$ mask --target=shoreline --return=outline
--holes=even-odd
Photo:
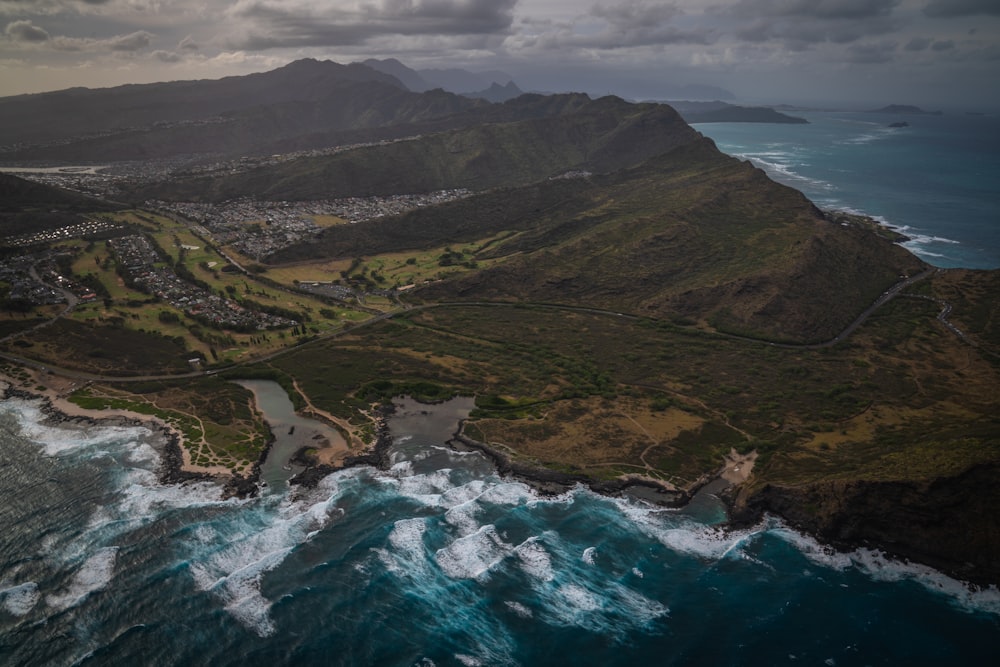
[[[824,517],[804,515],[798,501],[822,502],[827,496],[822,489],[779,489],[771,486],[751,491],[744,485],[750,478],[756,454],[740,455],[732,450],[720,469],[704,475],[686,489],[677,489],[663,481],[636,475],[602,481],[581,473],[565,473],[514,461],[501,450],[463,435],[464,418],[444,444],[460,451],[479,451],[494,464],[498,474],[513,477],[546,496],[560,495],[581,484],[600,495],[622,497],[631,487],[647,493],[632,496],[659,506],[677,509],[685,507],[703,488],[720,497],[726,508],[726,521],[721,525],[724,530],[737,530],[759,522],[767,514],[773,514],[797,530],[838,551],[847,553],[863,548],[878,550],[901,562],[929,567],[962,583],[973,591],[1000,584],[1000,568],[976,566],[966,558],[960,562],[943,552],[921,548],[926,541],[904,532],[869,535],[843,530],[862,509],[834,508]],[[254,497],[260,493],[260,464],[270,450],[270,441],[247,477],[224,468],[222,473],[186,469],[182,434],[155,417],[120,409],[97,411],[81,408],[58,394],[52,387],[28,389],[5,374],[0,375],[0,400],[11,398],[40,401],[45,423],[70,427],[99,426],[143,427],[162,440],[154,445],[162,456],[157,478],[160,484],[182,484],[197,481],[210,481],[219,485],[221,499]],[[396,408],[390,402],[375,408],[376,440],[358,455],[344,457],[340,465],[317,463],[297,452],[290,459],[306,467],[287,481],[290,487],[314,488],[329,474],[366,464],[384,472],[390,467],[389,452],[394,440],[388,423]],[[877,498],[881,495],[878,484],[859,485]],[[974,471],[968,471],[953,479],[938,480],[937,485],[963,479]],[[901,486],[889,483],[887,489]]]
[[[141,427],[147,429],[155,437],[161,438],[162,442],[156,444],[162,459],[157,480],[163,484],[185,483],[191,481],[223,481],[220,474],[203,470],[185,469],[184,461],[183,436],[171,426],[152,416],[121,409],[98,411],[84,409],[59,396],[54,396],[49,392],[33,391],[16,387],[7,379],[1,380],[6,385],[0,393],[0,400],[15,399],[41,402],[41,411],[44,416],[42,423],[63,427],[83,426],[106,427]]]

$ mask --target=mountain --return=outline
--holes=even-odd
[[[380,129],[441,118],[480,106],[483,102],[439,91],[423,94],[409,92],[398,79],[360,64],[347,65],[306,59],[269,72],[209,81],[192,81],[126,86],[99,90],[77,89],[0,99],[0,144],[8,147],[0,156],[7,161],[43,160],[53,162],[145,160],[202,154],[232,156],[273,153],[284,149],[297,150],[381,139]]]
[[[467,70],[455,68],[447,69],[427,69],[418,71],[421,77],[433,85],[452,92],[461,93],[467,93],[487,89],[494,83],[505,85],[513,79],[510,75],[502,71],[494,70],[483,72],[471,72]]]
[[[279,263],[418,250],[512,234],[508,240],[491,243],[472,259],[490,264],[487,269],[417,289],[414,293],[429,300],[470,299],[563,303],[619,310],[657,318],[685,317],[711,322],[717,329],[775,340],[816,343],[833,337],[902,274],[917,273],[924,265],[900,246],[874,239],[863,230],[831,223],[800,193],[771,181],[761,170],[722,154],[666,105],[631,104],[612,97],[567,106],[563,112],[519,121],[483,123],[444,133],[215,178],[203,177],[170,183],[138,193],[137,197],[216,202],[253,193],[262,199],[285,200],[417,193],[449,188],[467,188],[481,193],[476,197],[382,221],[327,229],[320,239],[278,252],[268,262]],[[491,109],[516,108],[535,99],[526,96]],[[837,294],[834,300],[816,298],[819,294]]]
[[[405,65],[397,59],[392,58],[383,60],[371,59],[366,59],[362,64],[375,70],[394,77],[398,80],[411,91],[416,92],[423,92],[435,88],[436,86],[428,82],[416,71]]]
[[[501,105],[493,105],[462,115],[462,128],[426,134],[417,138],[320,157],[304,159],[232,175],[178,179],[139,191],[134,197],[178,200],[219,201],[250,193],[265,199],[311,199],[427,192],[451,187],[478,190],[531,183],[575,170],[611,171],[639,164],[646,159],[699,138],[699,134],[683,122],[674,110],[664,105],[633,105],[613,96],[592,101],[584,95],[544,96],[526,95]]]
[[[483,99],[492,102],[504,102],[519,97],[523,93],[512,80],[504,86],[494,82],[488,89],[482,91],[476,92],[465,93],[465,96],[474,98]]]

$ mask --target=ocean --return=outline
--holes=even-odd
[[[810,121],[806,124],[704,123],[693,127],[714,140],[722,152],[753,162],[775,179],[801,191],[820,207],[867,214],[911,237],[904,245],[927,262],[941,268],[1000,269],[1000,116],[951,113],[940,115],[905,115],[851,112],[789,112]],[[890,124],[908,122],[908,127],[890,128]]]
[[[0,403],[0,662],[11,665],[919,665],[992,664],[1000,634],[1000,591],[974,590],[925,567],[895,562],[875,551],[836,552],[770,518],[749,529],[727,532],[718,529],[725,510],[715,497],[704,496],[686,510],[665,510],[635,499],[603,497],[580,487],[552,497],[542,495],[518,480],[502,478],[481,454],[455,452],[443,444],[470,406],[469,398],[433,407],[402,401],[391,423],[391,470],[356,467],[329,475],[312,490],[274,485],[257,498],[220,500],[219,487],[209,482],[164,485],[157,482],[161,436],[141,427],[48,425],[40,401],[10,397]]]

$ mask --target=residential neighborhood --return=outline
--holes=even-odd
[[[137,235],[110,240],[109,245],[115,256],[125,280],[137,289],[157,297],[192,317],[217,328],[229,328],[246,331],[288,328],[298,326],[299,322],[292,319],[247,308],[232,300],[213,293],[182,279],[171,268],[154,266],[158,259],[156,251],[145,237]]]

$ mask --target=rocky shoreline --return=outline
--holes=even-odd
[[[766,514],[778,515],[789,525],[838,550],[849,552],[864,547],[876,549],[901,560],[925,565],[976,587],[1000,585],[1000,522],[995,511],[1000,505],[1000,465],[979,465],[954,477],[910,482],[888,481],[839,480],[794,487],[771,485],[751,487],[727,481],[728,486],[719,495],[727,505],[729,517],[726,528],[735,529],[758,525]],[[116,415],[70,415],[57,408],[49,396],[9,386],[4,387],[0,397],[40,401],[47,425],[75,428],[98,427],[145,427],[162,437],[159,481],[163,484],[182,484],[199,481],[221,482],[222,498],[256,496],[260,491],[260,466],[271,448],[267,447],[248,475],[231,474],[224,482],[218,474],[183,470],[182,436],[154,419]],[[581,484],[603,495],[617,496],[634,487],[648,491],[642,499],[670,508],[684,507],[700,489],[723,478],[723,474],[707,475],[690,489],[676,490],[647,478],[594,479],[585,475],[560,472],[513,461],[506,453],[462,434],[463,419],[446,444],[461,451],[477,450],[493,462],[500,474],[517,478],[544,495],[559,495]],[[396,408],[390,403],[376,408],[376,440],[367,452],[344,459],[343,465],[313,465],[301,451],[292,460],[307,467],[289,480],[289,485],[313,488],[325,477],[339,470],[366,464],[384,471],[390,467],[389,451],[394,441],[388,423]],[[949,511],[960,506],[964,511]]]
[[[610,480],[598,480],[583,474],[566,473],[516,462],[503,452],[489,445],[472,439],[462,434],[461,423],[447,444],[454,448],[467,451],[474,450],[480,452],[495,464],[499,474],[513,476],[527,484],[543,495],[558,495],[582,484],[597,493],[611,496],[618,495],[633,487],[640,487],[651,491],[659,497],[643,497],[649,501],[666,507],[677,508],[682,507],[688,503],[695,493],[703,484],[698,484],[694,490],[682,490],[670,489],[654,480],[642,478],[618,478]],[[703,483],[707,484],[712,479],[705,479]]]
[[[738,527],[756,525],[766,513],[777,515],[793,527],[839,550],[852,551],[860,547],[874,548],[900,560],[926,565],[952,577],[976,586],[1000,586],[1000,519],[997,514],[1000,503],[1000,465],[982,464],[951,477],[909,481],[834,480],[798,486],[766,485],[758,489],[738,489],[731,497],[731,525]]]
[[[163,440],[160,450],[161,464],[158,479],[161,484],[179,484],[195,481],[218,481],[216,476],[206,472],[188,471],[183,469],[183,451],[179,434],[154,419],[116,415],[99,416],[95,415],[70,415],[55,406],[49,396],[16,388],[8,385],[0,396],[0,399],[14,398],[41,402],[41,411],[45,415],[44,424],[59,427],[74,428],[97,427],[143,427],[159,435]]]

